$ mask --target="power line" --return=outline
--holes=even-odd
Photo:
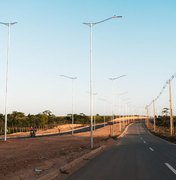
[[[163,93],[166,88],[169,84],[169,81],[171,81],[176,77],[176,73],[172,75],[170,79],[166,81],[160,92],[158,96],[152,100],[150,104],[146,106],[146,108],[150,107],[154,101],[157,101]]]

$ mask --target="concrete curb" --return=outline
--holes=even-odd
[[[124,136],[126,133],[129,127],[135,123],[132,123],[128,125],[123,132],[123,133],[118,136],[118,138],[120,138],[124,137]]]
[[[95,156],[97,153],[105,149],[106,147],[107,146],[103,145],[102,146],[89,152],[89,153],[82,156],[74,160],[69,163],[64,165],[65,166],[60,167],[59,171],[57,170],[53,171],[55,172],[48,173],[48,174],[43,176],[37,179],[40,180],[45,180],[52,179],[56,178],[60,174],[69,174],[72,168],[73,168],[77,165],[86,160],[88,160]],[[122,138],[126,133],[128,129],[133,123],[131,124],[129,124],[122,133],[122,134],[119,135],[118,138]]]
[[[94,150],[93,150],[89,153],[84,155],[79,158],[74,160],[68,164],[65,165],[60,168],[60,172],[65,174],[69,174],[69,170],[73,167],[80,163],[80,162],[84,160],[88,160],[92,157],[97,153],[104,149],[105,147],[104,145],[100,147]]]
[[[82,162],[84,160],[88,160],[94,156],[96,154],[104,149],[105,149],[105,145],[102,145],[102,146],[94,150],[93,150],[87,154],[84,155],[79,158],[78,158],[74,160],[68,164],[65,165],[60,168],[60,172],[64,174],[69,174],[69,170],[74,167],[78,164]],[[125,129],[122,134],[117,137],[119,138],[120,136],[120,138],[124,136],[126,133],[129,127],[135,123],[132,123],[128,125]]]

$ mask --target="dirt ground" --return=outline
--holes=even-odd
[[[90,151],[90,132],[84,132],[86,133],[81,133],[73,135],[56,136],[44,137],[40,137],[24,139],[12,139],[5,142],[0,140],[0,179],[7,180],[24,180],[22,179],[28,180],[32,180],[39,179],[43,177],[47,174],[51,174],[57,171],[58,172],[60,167]],[[95,148],[100,146],[104,144],[110,144],[115,143],[111,140],[109,141],[110,130],[110,126],[108,126],[103,128],[99,129],[94,132],[94,140]],[[118,124],[116,124],[114,130],[116,135],[120,134]]]

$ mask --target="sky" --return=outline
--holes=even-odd
[[[72,105],[72,81],[59,75],[75,76],[73,97],[74,101],[74,112],[89,114],[90,108],[89,96],[90,48],[90,31],[89,27],[82,24],[84,22],[96,22],[105,19],[114,15],[120,15],[124,17],[120,19],[113,19],[97,25],[93,27],[93,92],[97,94],[94,97],[94,113],[104,114],[111,114],[112,110],[112,100],[114,105],[113,111],[116,113],[126,113],[126,98],[129,101],[128,112],[132,114],[144,114],[146,105],[150,103],[159,93],[165,82],[175,73],[176,61],[176,1],[174,0],[108,0],[91,0],[87,1],[75,0],[0,0],[0,22],[17,22],[19,23],[11,27],[11,39],[9,65],[8,98],[8,112],[17,111],[21,111],[27,113],[36,114],[49,109],[56,115],[64,115],[71,113]],[[5,80],[7,41],[7,27],[0,25],[0,113],[4,113],[5,101]],[[156,110],[158,114],[161,113],[163,107],[169,107],[168,89],[166,90],[156,104]],[[175,82],[173,79],[173,105],[176,105]],[[122,75],[127,75],[115,81],[112,89],[112,82],[109,78],[121,76]],[[106,99],[106,104],[99,99]],[[153,111],[150,107],[150,115]]]

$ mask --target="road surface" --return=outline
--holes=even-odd
[[[172,144],[161,139],[149,133],[145,126],[143,122],[139,122],[141,123],[136,123],[130,126],[125,136],[111,148],[102,153],[90,161],[83,167],[69,177],[68,180],[176,180],[176,145]]]
[[[48,134],[44,134],[36,135],[36,137],[40,137],[53,136],[63,135],[72,134],[72,130],[67,130],[69,131],[66,131],[58,133]],[[77,129],[75,128],[74,130],[74,134],[84,132],[90,131],[90,126],[86,126],[86,127],[77,128]],[[31,138],[30,133],[29,132],[29,136],[19,136],[11,137],[7,137],[7,139],[20,139]],[[103,126],[107,126],[109,125],[108,123],[104,124],[106,125],[102,124],[95,125],[95,129],[99,129],[105,127]],[[4,140],[4,137],[0,137],[0,140]],[[33,137],[32,138],[36,138],[34,137]]]

